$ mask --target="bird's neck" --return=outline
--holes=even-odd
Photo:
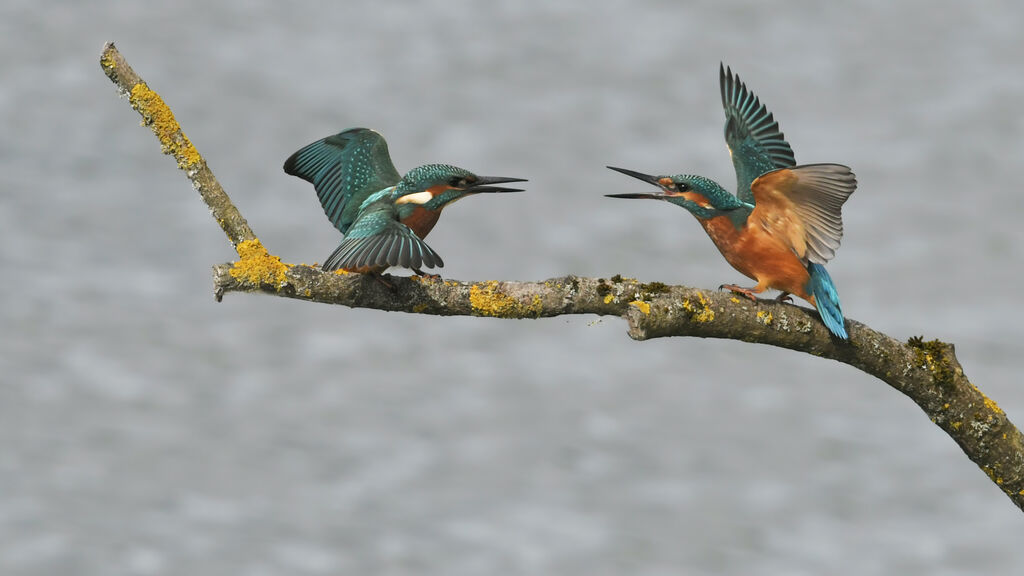
[[[737,224],[733,217],[733,213],[744,209],[736,209],[738,210],[727,212],[719,212],[718,215],[708,218],[697,218],[700,224],[716,246],[728,259],[731,252],[733,244],[739,241],[744,223]]]
[[[402,223],[410,228],[419,238],[424,239],[427,234],[431,231],[437,222],[442,210],[432,210],[423,205],[406,204],[398,206],[398,213],[399,219]]]

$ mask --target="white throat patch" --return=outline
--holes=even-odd
[[[428,191],[417,192],[419,193],[408,194],[400,197],[394,202],[397,204],[413,203],[414,204],[421,205],[431,200],[433,197],[432,193]]]

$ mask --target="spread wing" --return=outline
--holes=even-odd
[[[385,140],[378,132],[363,128],[352,128],[317,141],[292,154],[284,163],[284,171],[288,174],[297,176],[313,184],[326,215],[342,233],[346,233],[355,220],[360,206],[372,194],[399,182],[400,177],[391,161]]]
[[[726,120],[724,131],[726,140],[737,175],[737,195],[743,202],[754,203],[754,197],[751,192],[751,184],[758,177],[766,172],[780,168],[792,167],[796,164],[794,154],[773,116],[759,100],[731,70],[720,65],[720,86],[723,106],[725,110]]]
[[[856,177],[848,167],[836,164],[811,164],[776,170],[762,175],[755,180],[750,188],[757,205],[750,216],[748,225],[762,225],[772,233],[786,238],[794,251],[802,260],[824,265],[833,257],[840,244],[843,232],[841,207],[856,188]]]
[[[323,270],[330,271],[340,269],[357,269],[367,267],[379,267],[400,266],[413,269],[443,267],[443,262],[440,256],[421,239],[407,226],[401,223],[393,202],[387,200],[371,203],[361,212],[336,250],[332,253],[323,266]]]

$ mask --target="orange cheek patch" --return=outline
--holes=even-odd
[[[688,191],[681,194],[684,198],[691,201],[696,203],[702,207],[707,208],[712,208],[710,201],[703,195],[692,191]]]

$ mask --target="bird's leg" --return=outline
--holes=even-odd
[[[756,286],[752,288],[745,288],[732,284],[724,284],[719,286],[719,290],[727,290],[746,297],[753,301],[758,301],[754,293],[762,291]]]
[[[384,275],[380,272],[375,271],[371,271],[366,274],[371,277],[377,282],[381,284],[394,293],[396,287],[384,279]]]
[[[788,292],[783,292],[775,298],[775,301],[781,303],[786,303],[784,302],[792,303],[793,299]]]
[[[415,274],[423,279],[430,280],[440,280],[441,276],[438,274],[430,274],[425,272],[418,268],[412,268],[412,270]]]

